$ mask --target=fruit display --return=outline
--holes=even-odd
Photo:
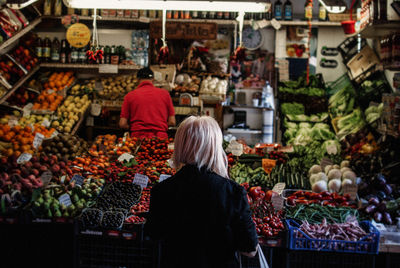
[[[156,138],[147,139],[143,140],[140,145],[140,148],[137,154],[137,160],[140,161],[151,161],[166,160],[170,158],[172,154],[172,150],[168,149],[169,140],[167,139],[163,139],[155,137]]]
[[[118,156],[124,153],[128,153],[133,154],[135,153],[138,145],[138,138],[134,137],[130,138],[131,137],[118,138],[114,135],[99,135],[96,139],[89,150],[89,152],[92,156],[96,156],[106,154],[109,156]]]
[[[13,51],[11,54],[14,59],[18,61],[19,64],[29,72],[31,70],[37,65],[38,61],[37,57],[27,48],[22,45],[18,45]]]
[[[18,126],[11,127],[7,124],[0,124],[0,140],[6,143],[1,144],[0,150],[2,148],[1,154],[8,157],[13,156],[18,157],[21,153],[25,152],[26,153],[33,154],[34,149],[33,146],[34,135],[31,127],[27,126],[23,128],[17,125]]]
[[[23,70],[9,58],[5,56],[3,56],[0,60],[0,76],[2,76],[9,85],[12,85],[16,83],[24,74]]]
[[[93,79],[85,83],[77,83],[70,89],[69,94],[72,95],[76,96],[79,95],[88,95],[94,92],[95,90],[95,84],[96,80]]]
[[[76,136],[68,134],[60,134],[49,140],[44,141],[42,145],[44,152],[49,155],[56,155],[59,159],[63,158],[68,159],[74,159],[79,156],[86,152],[88,148],[87,142],[80,138]]]
[[[47,114],[43,115],[39,115],[31,114],[32,115],[22,117],[18,120],[18,124],[22,127],[24,127],[28,125],[34,125],[36,124],[45,126],[50,125],[51,120],[51,116]]]
[[[49,75],[47,80],[48,81],[43,84],[43,89],[46,90],[51,90],[55,92],[57,92],[61,91],[66,88],[71,86],[74,83],[75,79],[74,73],[71,71],[67,72],[54,72],[50,75]]]
[[[105,211],[116,209],[130,209],[134,205],[139,202],[141,194],[141,187],[138,185],[130,183],[114,182],[107,185],[107,186],[102,193],[98,198],[94,207],[99,209]]]
[[[102,86],[102,90],[97,93],[97,94],[100,99],[111,100],[122,100],[126,94],[134,89],[137,85],[137,80],[135,77],[131,76],[116,76],[114,77],[102,78],[101,81]]]
[[[36,99],[36,100],[33,105],[32,109],[33,113],[47,113],[51,114],[55,112],[58,106],[59,106],[63,99],[63,97],[55,92],[52,92],[48,90],[45,90],[41,92],[41,93]]]
[[[138,224],[142,224],[146,222],[146,218],[134,215],[132,215],[125,219],[125,223]]]
[[[39,95],[35,92],[30,91],[23,87],[21,87],[12,94],[7,100],[8,104],[11,105],[13,105],[22,108],[27,104],[30,102],[32,102],[32,104],[37,97]]]
[[[347,194],[342,196],[336,193],[332,193],[325,191],[321,193],[315,193],[315,192],[299,190],[300,191],[295,191],[286,198],[286,204],[289,206],[294,206],[298,204],[316,204],[334,206],[345,206],[349,207],[356,208],[356,204],[353,202],[351,202],[350,196]]]
[[[81,224],[86,228],[90,227],[93,228],[97,227],[101,221],[103,216],[103,212],[100,210],[92,208],[85,208],[80,216],[80,218]]]
[[[52,121],[52,126],[58,130],[59,132],[70,133],[75,125],[84,114],[86,110],[87,110],[91,103],[87,95],[80,96],[82,97],[76,96],[77,97],[69,96],[67,97],[62,105],[58,107],[56,112],[57,120]]]
[[[113,211],[108,211],[104,213],[101,222],[101,227],[105,228],[106,229],[117,229],[121,228],[123,224],[125,219],[125,215],[121,212]]]
[[[150,193],[151,187],[145,187],[147,188],[143,188],[139,203],[131,207],[130,212],[135,215],[138,214],[139,214],[150,211],[149,210],[150,202]]]
[[[198,92],[200,87],[201,79],[201,78],[195,75],[190,76],[187,74],[180,74],[176,76],[175,81],[175,86],[173,89],[174,92],[181,93],[186,93],[184,92],[193,93]]]

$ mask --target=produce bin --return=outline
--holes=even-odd
[[[292,250],[297,250],[301,251],[308,250],[316,251],[335,252],[355,253],[374,254],[378,254],[380,234],[378,230],[368,221],[364,221],[360,222],[360,226],[368,233],[365,237],[360,240],[355,242],[351,241],[337,240],[333,240],[313,239],[299,229],[300,224],[294,220],[288,219],[286,221],[288,232],[288,248]],[[302,237],[297,236],[301,234]]]

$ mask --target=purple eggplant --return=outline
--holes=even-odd
[[[383,187],[383,191],[388,195],[390,195],[392,192],[392,188],[389,184],[385,184]]]
[[[379,212],[375,212],[374,217],[375,222],[379,223],[380,222],[382,221],[382,214]]]
[[[374,181],[378,187],[382,188],[385,184],[386,186],[386,181],[385,177],[381,174],[378,174],[374,180]]]
[[[383,219],[385,224],[390,225],[394,224],[393,223],[390,215],[388,212],[384,212],[383,215]]]
[[[380,203],[378,198],[376,197],[371,197],[368,202],[368,203],[373,205],[378,206],[379,204]]]
[[[371,204],[369,205],[365,208],[365,211],[366,213],[372,215],[376,210],[377,208],[378,207],[372,204]]]
[[[386,203],[387,202],[383,201],[378,205],[378,210],[383,213],[386,212],[387,206],[386,208]]]

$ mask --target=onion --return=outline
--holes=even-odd
[[[331,193],[332,192],[339,192],[341,187],[341,183],[340,179],[335,178],[335,179],[330,180],[328,186],[328,187]]]
[[[327,191],[327,182],[323,180],[320,180],[316,182],[312,185],[312,191],[318,193],[322,192]]]

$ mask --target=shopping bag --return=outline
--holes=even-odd
[[[258,243],[257,249],[259,257],[260,267],[261,268],[269,268],[269,266],[266,260],[261,247]]]

